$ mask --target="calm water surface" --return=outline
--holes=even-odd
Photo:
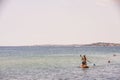
[[[19,47],[0,47],[0,80],[119,80],[120,78],[120,47],[84,47],[64,46],[23,46]],[[81,60],[79,56],[81,53],[81,55],[85,54],[90,62],[87,64],[91,67],[88,69],[83,69],[79,68],[80,64],[81,64]],[[112,61],[110,62],[112,63],[108,63],[108,60]],[[116,56],[113,56],[113,54],[116,54]],[[94,63],[97,66],[93,66]]]

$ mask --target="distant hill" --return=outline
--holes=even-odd
[[[109,43],[101,42],[97,42],[99,43],[95,43],[83,45],[84,46],[120,46],[120,44],[114,43]]]
[[[114,46],[120,46],[120,44],[114,43],[110,43],[100,42],[96,42],[98,43],[86,44],[72,44],[64,45],[60,44],[62,45],[57,44],[56,46],[56,44],[50,45],[51,44],[41,45],[32,45],[35,46],[46,46],[59,47],[66,47],[71,46],[75,47],[88,46],[109,46],[107,47],[111,46],[109,47]]]

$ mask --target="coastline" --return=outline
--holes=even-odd
[[[48,44],[34,45],[19,45],[13,46],[15,45],[5,46],[0,46],[1,47],[26,47],[39,46],[47,46],[51,47],[49,46],[56,47],[61,47],[59,46],[63,47],[67,47],[69,46],[73,47],[71,46],[75,47],[88,46],[92,46],[97,47],[98,46],[109,47],[113,47],[118,46],[119,48],[120,44],[120,43],[114,43],[100,42],[95,42],[97,43],[85,44]]]

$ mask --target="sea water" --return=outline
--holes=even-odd
[[[0,80],[120,80],[120,47],[103,47],[83,46],[14,46],[9,47],[5,46],[7,47],[0,47]],[[87,63],[89,67],[88,69],[84,69],[80,68],[81,62],[80,54],[81,55],[86,55],[87,58],[90,62]],[[110,63],[107,62],[110,61]]]

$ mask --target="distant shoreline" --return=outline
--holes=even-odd
[[[109,46],[108,47],[120,46],[120,44],[116,43],[107,43],[103,42],[99,42],[97,43],[87,44],[83,46],[107,46],[105,47]]]
[[[55,46],[53,47],[57,46],[55,47],[60,46],[72,46],[76,47],[87,46],[107,46],[105,47],[109,46],[108,47],[120,46],[120,44],[116,43],[112,43],[100,42],[96,42],[98,43],[85,44],[65,44],[67,45],[63,44],[52,44],[54,45],[50,44],[40,45],[31,45],[34,46]]]
[[[94,46],[98,47],[96,46],[100,47],[99,46],[103,47],[101,46],[105,47],[109,47],[120,46],[120,44],[118,43],[110,43],[100,42],[96,42],[98,43],[85,44],[65,44],[67,45],[63,44],[49,44],[35,45],[30,45],[16,46],[0,46],[1,47],[26,47],[39,46],[52,46],[54,47],[65,46],[63,47],[67,46],[65,47],[70,46],[76,47],[87,46],[93,46],[96,47]]]

